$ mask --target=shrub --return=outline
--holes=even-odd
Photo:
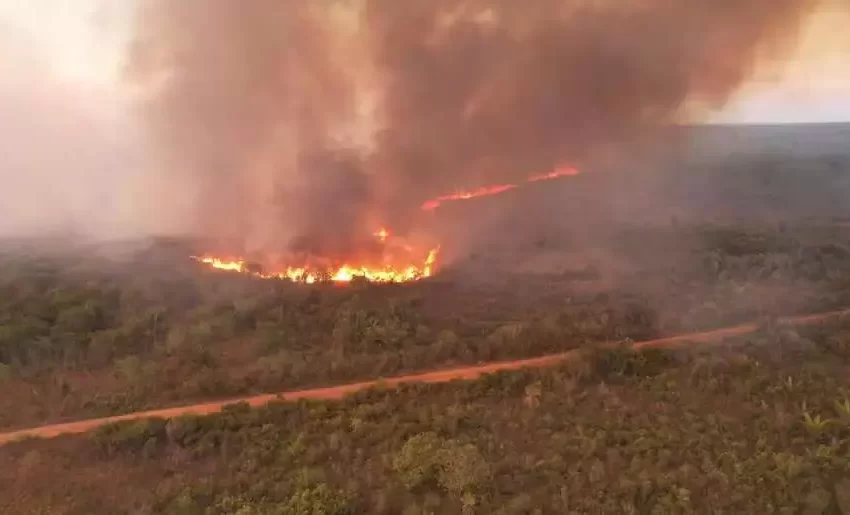
[[[439,453],[443,446],[443,442],[436,434],[428,432],[416,435],[407,440],[400,451],[393,459],[392,464],[393,468],[399,475],[402,482],[408,489],[415,490],[436,482],[439,462]]]
[[[593,374],[603,380],[619,377],[643,377],[656,375],[675,362],[674,354],[667,350],[654,348],[637,350],[624,346],[598,348],[591,351],[588,356]]]
[[[166,420],[153,418],[137,421],[124,421],[106,425],[99,428],[93,433],[92,438],[99,448],[110,455],[119,452],[125,452],[136,453],[146,448],[149,449],[165,439]]]
[[[476,447],[471,444],[465,444],[455,440],[445,440],[431,432],[416,435],[407,440],[402,448],[392,461],[393,469],[398,473],[403,484],[409,489],[414,491],[436,486],[457,497],[473,492],[487,481],[490,476],[489,464],[485,461]]]
[[[313,486],[301,487],[286,501],[265,512],[275,515],[346,515],[355,513],[349,497],[342,492],[333,489],[323,482]]]
[[[0,363],[0,382],[10,380],[13,376],[13,368],[9,365],[4,363]]]

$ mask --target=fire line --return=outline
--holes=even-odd
[[[390,283],[407,282],[429,277],[433,274],[439,251],[439,247],[430,250],[421,265],[415,264],[404,266],[380,265],[353,265],[345,264],[327,269],[313,268],[307,266],[301,267],[288,267],[278,272],[267,272],[252,270],[244,259],[238,258],[230,260],[209,256],[192,256],[193,259],[210,267],[219,270],[250,274],[265,279],[284,279],[311,284],[326,280],[339,283],[346,283],[358,278],[362,278],[371,282]]]
[[[425,202],[421,205],[421,209],[425,211],[433,211],[445,202],[469,199],[497,195],[520,187],[523,183],[516,184],[504,184],[480,187],[469,191],[462,191],[451,194],[439,196]],[[524,183],[533,183],[551,180],[568,176],[574,176],[579,174],[578,170],[572,167],[564,166],[544,174],[537,174],[529,176]]]

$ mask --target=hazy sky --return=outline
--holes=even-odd
[[[812,18],[805,31],[797,54],[782,67],[780,84],[775,83],[774,70],[762,70],[764,77],[756,77],[743,87],[736,99],[722,112],[715,115],[715,120],[724,122],[767,123],[819,121],[850,121],[850,30],[850,3],[845,0],[836,0]]]
[[[147,230],[143,225],[156,222],[156,211],[136,201],[142,188],[147,188],[152,175],[145,163],[143,141],[128,115],[122,89],[117,86],[130,4],[121,0],[102,2],[111,9],[96,9],[96,0],[0,0],[0,153],[3,157],[0,178],[5,186],[0,189],[0,235],[31,234],[38,231],[72,229],[83,232],[118,237]]]
[[[51,68],[58,79],[84,92],[94,93],[101,99],[120,98],[118,80],[123,50],[127,37],[134,0],[0,0],[0,34],[7,34],[0,39],[0,73],[23,47],[28,60],[40,55],[44,66]],[[850,30],[850,4],[844,0],[829,0],[834,3],[817,15],[808,28],[799,52],[783,71],[781,81],[753,79],[724,111],[713,116],[712,121],[750,123],[771,122],[850,121]],[[776,70],[765,70],[763,74],[774,75]]]

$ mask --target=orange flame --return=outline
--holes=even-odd
[[[431,211],[440,206],[443,202],[459,200],[465,200],[473,198],[496,195],[519,187],[521,184],[501,184],[503,185],[484,186],[473,190],[457,192],[453,194],[440,196],[427,201],[421,205],[421,209],[425,211]],[[567,176],[579,175],[579,170],[565,165],[545,174],[537,174],[529,176],[525,182],[530,183],[538,182],[555,179]]]
[[[221,270],[230,271],[242,272],[246,271],[245,264],[243,260],[228,261],[213,257],[197,257],[193,256],[192,258],[198,261],[208,265],[213,268]]]
[[[543,174],[532,175],[526,181],[530,183],[556,179],[561,177],[578,175],[579,171],[572,167],[565,166],[558,168],[551,172]]]
[[[284,279],[311,284],[325,280],[343,283],[349,282],[356,278],[362,278],[371,282],[389,283],[408,282],[432,276],[439,251],[438,247],[429,251],[427,257],[421,265],[414,264],[400,267],[389,265],[378,265],[374,266],[345,264],[329,270],[314,269],[308,266],[300,267],[287,267],[281,271],[268,273],[250,270],[244,259],[238,259],[228,260],[210,256],[199,257],[193,256],[192,258],[215,269],[249,274],[268,279]],[[375,234],[383,242],[389,235],[389,231],[383,229]]]
[[[432,210],[438,208],[444,201],[464,200],[479,197],[496,195],[518,187],[514,184],[505,184],[503,185],[498,185],[481,187],[470,191],[464,191],[437,197],[426,202],[420,207],[424,210]]]
[[[385,228],[381,228],[380,230],[373,234],[383,243],[385,243],[390,234],[390,232]]]

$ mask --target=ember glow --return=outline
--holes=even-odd
[[[245,263],[241,260],[229,261],[213,257],[193,257],[193,259],[208,265],[213,268],[221,270],[244,272],[246,271]]]
[[[530,183],[550,180],[568,176],[574,176],[579,174],[579,170],[566,166],[555,169],[551,172],[544,174],[532,175],[526,181]]]
[[[487,186],[468,191],[463,191],[452,194],[437,197],[426,202],[420,207],[427,211],[436,209],[445,201],[463,200],[480,197],[496,195],[517,187],[517,185],[511,184]]]
[[[386,228],[382,228],[374,234],[382,243],[386,242],[386,241],[390,234],[388,230]]]
[[[427,201],[421,205],[421,209],[425,211],[432,211],[439,207],[442,203],[450,201],[464,200],[481,197],[497,195],[517,188],[524,183],[517,184],[505,184],[486,186],[467,191],[462,191],[447,195],[440,196]],[[568,176],[574,176],[579,174],[578,170],[572,167],[564,166],[544,174],[538,174],[530,176],[526,179],[525,183],[532,183],[546,181]]]

